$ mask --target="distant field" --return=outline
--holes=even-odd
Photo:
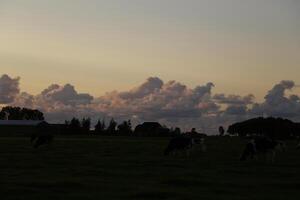
[[[211,138],[207,139],[208,152],[204,154],[196,150],[189,158],[183,157],[163,157],[162,152],[167,143],[167,138],[110,137],[98,137],[94,138],[56,138],[51,147],[43,147],[37,150],[32,149],[27,138],[0,138],[0,200],[42,200],[46,199],[57,200],[89,200],[101,199],[105,200],[116,199],[153,199],[216,200],[220,199],[237,200],[257,200],[261,199],[268,200],[295,200],[300,199],[300,151],[295,151],[295,143],[290,142],[287,152],[278,154],[275,164],[269,164],[262,161],[242,162],[238,160],[244,142],[238,138]]]

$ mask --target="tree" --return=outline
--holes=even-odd
[[[81,132],[81,127],[80,120],[74,117],[73,117],[69,123],[68,127],[68,131],[69,130],[71,134],[80,134]]]
[[[9,120],[22,120],[23,118],[21,111],[21,108],[20,107],[16,107],[6,106],[8,107],[3,107],[1,111],[3,114],[1,115],[5,116],[5,119],[4,120],[8,119]]]
[[[107,131],[109,134],[114,134],[116,131],[117,122],[112,118],[108,126]]]
[[[128,121],[124,121],[122,124],[118,125],[118,133],[124,135],[128,135],[132,134],[133,130],[132,132],[132,127],[131,122],[129,119]]]
[[[241,122],[233,124],[229,127],[227,132],[230,134],[234,135],[236,134],[240,136],[248,136],[255,135],[266,136],[274,138],[283,139],[290,137],[297,136],[300,132],[299,128],[299,124],[298,124],[286,119],[269,117],[270,118],[266,118],[258,117],[260,118],[255,118],[251,119]]]
[[[44,116],[43,113],[38,110],[34,110],[26,108],[22,108],[21,112],[23,117],[23,119],[28,120],[44,120]]]
[[[102,121],[98,120],[97,124],[95,126],[95,133],[98,134],[103,134],[105,131],[105,127],[106,127],[104,118]]]
[[[192,128],[190,133],[189,134],[195,135],[193,134],[198,134],[198,131],[197,133],[196,128]]]
[[[6,115],[6,113],[1,111],[0,114],[0,120],[6,120],[7,113]]]
[[[173,132],[174,135],[180,135],[181,133],[181,129],[178,127],[176,127]]]
[[[7,107],[3,107],[0,113],[0,119],[3,120],[7,120],[5,119],[12,120],[44,120],[44,114],[41,112],[42,111],[25,108],[16,107],[6,106]]]
[[[90,131],[91,119],[89,118],[83,118],[81,122],[81,127],[83,131],[83,132],[88,133]]]
[[[225,132],[225,128],[224,130],[223,126],[220,126],[219,128],[219,132],[220,136],[223,136]]]

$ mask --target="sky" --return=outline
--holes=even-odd
[[[75,87],[77,93],[87,93],[93,97],[102,97],[115,90],[120,93],[137,89],[151,77],[156,77],[165,83],[171,80],[181,83],[188,88],[195,88],[199,85],[203,86],[211,82],[215,86],[212,90],[212,94],[236,95],[244,97],[252,93],[255,97],[255,101],[263,104],[269,91],[283,80],[293,81],[294,85],[291,89],[293,93],[299,94],[300,37],[300,1],[296,0],[153,0],[111,0],[107,1],[97,0],[0,0],[0,74],[8,74],[10,78],[20,77],[18,84],[19,90],[37,96],[50,85],[57,84],[62,87],[66,84],[70,84]],[[291,93],[288,88],[287,93]]]

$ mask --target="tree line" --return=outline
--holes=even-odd
[[[107,125],[104,119],[100,120],[98,120],[92,131],[91,128],[91,119],[89,118],[85,118],[79,119],[74,117],[69,121],[65,121],[63,133],[70,134],[85,134],[87,133],[101,135],[107,135],[105,134],[111,135],[118,134],[125,135],[129,135],[133,134],[133,132],[132,125],[130,120],[126,121],[122,122],[124,123],[119,124],[112,118]]]
[[[93,129],[91,126],[92,124],[90,118],[84,118],[80,119],[73,117],[70,121],[66,121],[62,126],[61,132],[64,134],[81,134],[110,135],[132,135],[155,136],[164,136],[177,135],[182,133],[179,127],[170,128],[163,126],[156,122],[150,122],[141,124],[133,129],[132,124],[130,120],[126,120],[119,124],[112,117],[107,124],[104,119],[98,120]],[[258,135],[279,138],[300,137],[300,123],[296,123],[288,119],[268,117],[269,118],[258,117],[230,125],[227,130],[227,133],[231,135],[246,136],[251,136]],[[1,109],[0,114],[0,120],[35,120],[44,121],[44,114],[40,111],[36,109],[23,108],[19,107],[6,106]],[[220,125],[219,130],[220,137],[225,134],[225,129]],[[188,134],[198,134],[194,128]]]
[[[7,107],[3,107],[0,112],[0,120],[42,120],[40,121],[44,120],[44,114],[40,111],[35,109],[31,109],[18,107],[6,106]]]
[[[269,118],[257,117],[259,118],[255,118],[240,122],[232,124],[228,129],[227,132],[231,135],[236,135],[244,137],[247,136],[252,136],[256,135],[261,136],[266,136],[274,138],[278,138],[283,139],[288,138],[299,137],[300,135],[300,123],[296,123],[290,120],[281,118],[267,117]]]

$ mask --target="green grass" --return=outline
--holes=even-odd
[[[27,138],[0,138],[0,199],[7,200],[18,199],[27,200],[37,200],[52,199],[56,200],[97,199],[146,199],[181,199],[188,200],[193,199],[216,200],[220,199],[239,200],[251,199],[252,200],[267,199],[273,200],[282,199],[291,200],[300,198],[300,153],[295,150],[295,143],[290,142],[287,152],[278,154],[276,162],[272,164],[261,160],[249,162],[242,162],[238,160],[244,142],[238,138],[211,138],[207,139],[208,153],[201,153],[196,149],[188,159],[184,156],[174,157],[165,157],[161,154],[168,141],[167,138],[110,137],[96,137],[94,138],[56,138],[52,146],[45,146],[36,150],[31,147]]]

